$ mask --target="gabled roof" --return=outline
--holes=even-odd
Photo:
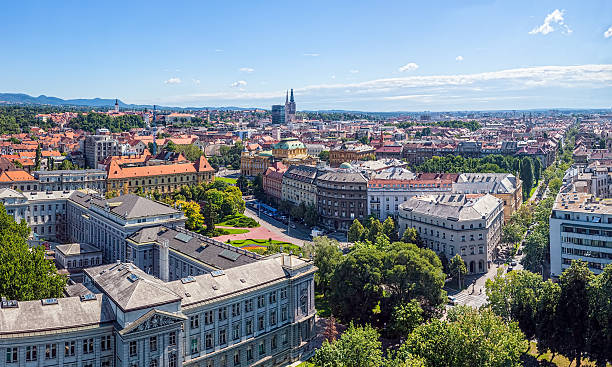
[[[11,171],[3,171],[0,175],[0,182],[10,182],[31,181],[35,181],[35,178],[27,172],[23,170],[15,170]]]
[[[152,276],[147,274],[132,264],[126,263],[121,263],[117,264],[104,265],[83,270],[93,281],[96,286],[110,298],[111,298],[116,305],[125,312],[172,303],[180,301],[181,297],[170,289],[164,282]]]

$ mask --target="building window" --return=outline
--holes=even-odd
[[[204,313],[205,321],[205,325],[209,325],[213,324],[214,320],[214,312],[212,311],[207,311]]]
[[[251,312],[253,309],[253,300],[251,299],[245,301],[245,312]]]
[[[6,363],[17,363],[18,361],[18,348],[16,347],[6,348]]]
[[[135,341],[131,341],[129,344],[129,356],[132,357],[133,357],[137,355],[137,342]]]
[[[214,345],[214,334],[211,332],[207,332],[205,338],[205,345],[206,349],[212,349]]]
[[[271,350],[275,350],[277,347],[277,337],[275,334],[271,339]]]
[[[245,325],[245,329],[246,335],[249,335],[253,333],[253,319],[251,318],[249,319],[247,319]]]
[[[225,328],[223,328],[219,330],[219,345],[223,345],[227,344],[227,332]]]
[[[262,356],[266,354],[266,348],[264,340],[259,343],[259,355]]]
[[[190,316],[190,328],[193,329],[199,328],[199,315],[193,315],[195,316]]]
[[[287,321],[288,317],[288,308],[287,306],[283,306],[281,309],[281,320],[282,322]]]
[[[258,331],[262,331],[265,330],[265,316],[264,314],[260,314],[258,317]]]
[[[197,337],[192,337],[191,340],[191,344],[190,342],[191,348],[190,346],[191,353],[192,355],[198,353],[199,351],[199,338]]]
[[[240,308],[240,303],[236,303],[232,305],[232,317],[236,317],[240,315],[240,311],[241,307]]]
[[[234,366],[239,366],[240,364],[240,359],[241,361],[240,355],[240,351],[238,350],[234,352]]]
[[[83,351],[84,354],[89,354],[94,352],[94,342],[93,338],[87,338],[89,339],[84,339],[82,343]]]
[[[300,306],[302,314],[307,314],[308,308],[308,301],[307,290],[305,289],[304,288],[301,292],[300,302]]]
[[[157,359],[152,359],[149,364],[149,367],[158,367],[158,363]]]
[[[246,357],[247,361],[251,361],[253,358],[253,347],[252,345],[248,345],[246,349]]]
[[[64,356],[66,357],[75,356],[75,341],[70,341],[72,342],[65,342],[65,352]]]
[[[35,346],[27,346],[26,349],[26,361],[36,361],[37,359],[37,347]]]
[[[223,308],[219,308],[218,313],[218,319],[219,321],[223,321],[227,319],[227,307],[221,307]]]
[[[168,359],[168,367],[177,367],[177,360],[176,353],[170,353]]]
[[[151,336],[149,340],[150,347],[150,351],[153,352],[157,351],[158,344],[157,341],[157,337],[155,336]]]
[[[276,303],[276,291],[274,291],[269,294],[269,303],[272,304]]]
[[[57,345],[55,344],[46,344],[45,351],[45,359],[49,360],[50,359],[55,359],[57,355]]]
[[[269,320],[270,326],[275,326],[277,321],[276,318],[276,310],[271,310],[270,313]]]
[[[265,307],[266,302],[265,301],[265,296],[263,295],[259,295],[257,299],[257,304],[258,308],[262,308]]]
[[[238,322],[233,324],[233,329],[232,334],[233,340],[236,340],[240,338],[240,322]]]
[[[287,299],[287,290],[286,288],[282,288],[280,292],[280,296],[281,300],[283,300]]]

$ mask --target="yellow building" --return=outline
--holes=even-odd
[[[244,151],[241,156],[241,175],[248,176],[252,176],[263,175],[270,166],[275,162],[280,161],[287,166],[300,164],[307,165],[316,165],[317,161],[316,157],[308,156],[306,146],[296,138],[287,138],[282,140],[274,145],[272,151],[258,151],[250,152]]]
[[[112,161],[108,166],[107,179],[107,192],[114,191],[124,194],[136,192],[139,188],[144,192],[156,191],[162,193],[168,193],[178,189],[182,186],[196,185],[205,182],[213,182],[215,171],[203,155],[194,163],[188,162],[130,167],[121,167],[116,161]]]

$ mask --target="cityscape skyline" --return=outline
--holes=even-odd
[[[449,2],[442,5],[389,3],[381,8],[364,3],[302,4],[271,2],[256,5],[243,2],[233,7],[192,3],[172,4],[158,3],[144,7],[143,3],[125,4],[112,1],[103,5],[12,3],[0,18],[0,30],[8,36],[5,40],[5,55],[18,55],[36,50],[37,58],[7,57],[0,59],[0,67],[8,72],[0,74],[1,91],[68,98],[120,98],[129,104],[154,104],[179,107],[227,106],[268,108],[283,101],[286,89],[293,87],[301,108],[308,110],[418,111],[479,110],[550,108],[609,108],[612,100],[612,19],[605,15],[612,13],[612,4],[601,0],[578,5],[570,2],[519,2],[508,4],[474,1],[458,5]],[[27,12],[27,20],[9,15]],[[114,9],[106,16],[90,17]],[[396,14],[409,14],[405,19]]]

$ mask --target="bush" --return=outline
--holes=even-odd
[[[227,226],[245,228],[254,228],[259,227],[259,223],[252,218],[240,214],[229,216],[221,223],[218,225]]]

